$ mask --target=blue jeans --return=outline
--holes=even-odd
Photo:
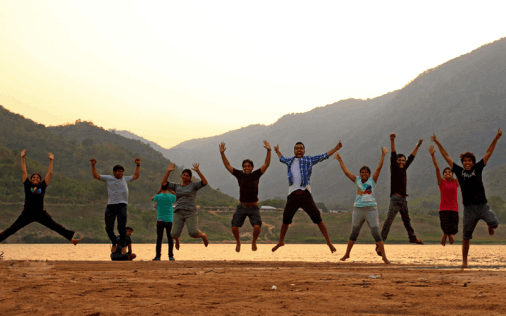
[[[409,242],[415,242],[417,238],[411,225],[410,220],[409,214],[408,210],[406,197],[402,197],[392,194],[391,196],[389,210],[385,221],[382,229],[381,236],[384,242],[386,240],[391,226],[394,220],[396,215],[400,212],[403,223],[408,234]]]

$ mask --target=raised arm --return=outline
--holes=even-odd
[[[432,160],[434,164],[436,171],[438,185],[441,185],[442,178],[439,166],[437,161],[435,157],[435,154],[436,150],[434,149],[434,145],[430,145],[432,146],[429,146],[429,152],[432,157]]]
[[[434,135],[430,137],[431,141],[433,141],[438,147],[442,156],[446,160],[449,165],[450,168],[454,168],[453,167],[454,162],[453,161],[437,138],[435,134],[432,134]]]
[[[270,164],[271,156],[271,147],[269,143],[265,140],[264,141],[264,148],[266,148],[267,152],[265,161],[264,165],[261,166],[261,170],[262,174],[266,171]]]
[[[28,177],[28,175],[26,167],[25,157],[27,154],[26,150],[25,148],[22,152],[21,150],[21,161],[22,177],[23,183],[25,182]]]
[[[392,152],[396,152],[395,143],[394,139],[396,138],[396,134],[395,133],[391,133],[390,135],[391,145],[391,150]]]
[[[276,153],[278,156],[278,158],[281,158],[283,156],[281,152],[279,150],[279,145],[278,143],[275,147],[274,145],[274,149]]]
[[[412,151],[411,155],[416,156],[417,152],[421,145],[423,141],[423,139],[419,139],[419,141],[416,145],[414,150]]]
[[[203,184],[203,185],[207,185],[208,184],[207,180],[201,172],[199,168],[199,163],[194,163],[193,166],[192,170],[196,171],[200,178]]]
[[[176,164],[174,163],[170,163],[168,168],[162,180],[161,185],[162,186],[163,186],[167,183],[170,173],[176,169]],[[157,193],[158,195],[161,191],[161,188],[158,193]]]
[[[387,147],[382,147],[382,153],[378,166],[375,171],[373,175],[373,181],[376,182],[380,174],[380,172],[382,168],[384,161],[385,156],[388,152],[388,151]]]
[[[100,175],[97,173],[95,165],[96,165],[97,161],[96,159],[91,159],[90,161],[92,169],[92,174],[95,179],[100,180],[101,180]]]
[[[350,172],[348,170],[339,154],[340,153],[336,153],[334,157],[336,159],[339,161],[341,168],[345,174],[351,181],[355,183],[356,179],[356,177]]]
[[[50,180],[52,175],[53,168],[53,164],[54,156],[52,153],[48,153],[47,156],[50,161],[49,164],[47,173],[44,180],[46,184],[46,186],[49,185]]]
[[[335,153],[341,148],[342,148],[342,146],[341,139],[336,146],[332,149],[327,152],[327,153],[329,157],[333,155]]]
[[[491,144],[487,150],[483,158],[484,164],[486,165],[490,157],[494,151],[496,146],[497,142],[502,135],[502,132],[500,128],[499,128],[495,137]]]
[[[225,151],[226,149],[225,144],[223,141],[221,144],[220,142],[219,148],[222,160],[226,169],[232,174],[234,169],[230,164],[228,160],[225,155]]]
[[[140,158],[136,158],[135,160],[136,166],[136,170],[134,175],[132,176],[132,180],[135,180],[139,178],[140,174],[140,164],[141,160]]]

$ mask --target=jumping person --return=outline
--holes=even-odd
[[[136,258],[136,254],[132,253],[132,243],[131,236],[133,233],[133,228],[129,227],[126,227],[126,230],[125,243],[123,247],[120,241],[121,236],[120,235],[116,236],[117,240],[118,246],[115,252],[110,255],[112,261],[131,261]],[[127,246],[128,248],[128,253],[126,250]]]
[[[135,174],[132,176],[123,176],[125,170],[123,166],[117,165],[113,167],[113,176],[107,175],[99,175],[96,170],[97,159],[91,159],[92,174],[95,179],[103,181],[107,184],[108,196],[108,204],[105,210],[105,229],[112,244],[111,250],[112,254],[116,252],[117,243],[117,239],[114,233],[114,225],[117,217],[117,227],[120,237],[120,241],[124,254],[126,253],[125,242],[126,234],[128,194],[128,182],[138,179],[140,174],[140,166],[141,158],[135,159],[136,167]]]
[[[179,251],[180,243],[180,238],[183,228],[186,222],[189,235],[193,238],[202,238],[205,246],[207,247],[209,243],[207,235],[198,229],[198,213],[196,203],[196,199],[197,191],[201,189],[209,183],[201,172],[198,163],[194,163],[192,170],[196,171],[202,181],[193,182],[191,179],[192,177],[192,172],[189,168],[182,171],[180,183],[167,182],[170,173],[176,169],[175,163],[170,163],[162,182],[162,186],[168,183],[168,189],[174,191],[176,196],[176,207],[174,211],[174,220],[171,234],[175,241],[175,248]],[[158,195],[161,191],[161,188],[157,193]]]
[[[352,230],[349,239],[346,252],[344,256],[339,260],[344,261],[349,258],[353,246],[356,241],[364,222],[367,221],[376,244],[376,252],[381,253],[384,263],[389,264],[390,262],[385,255],[384,244],[379,229],[379,222],[377,204],[374,195],[374,187],[375,187],[388,150],[386,147],[382,147],[382,154],[378,166],[373,175],[372,179],[370,178],[371,172],[368,166],[363,166],[360,170],[360,176],[353,175],[346,167],[338,152],[334,158],[338,160],[343,171],[350,180],[356,184],[357,188],[357,193],[352,218]]]
[[[453,237],[458,231],[459,215],[458,211],[457,190],[459,185],[458,180],[453,178],[453,173],[450,167],[446,167],[443,171],[443,178],[441,175],[438,163],[434,155],[436,151],[433,144],[428,148],[435,166],[438,184],[441,195],[439,216],[440,214],[440,223],[443,234],[441,241],[441,245],[445,246],[447,237],[451,245],[455,242]]]
[[[279,145],[276,145],[274,148],[281,162],[287,165],[288,178],[289,184],[287,202],[284,209],[283,216],[283,222],[281,227],[279,243],[271,249],[273,252],[284,245],[284,240],[285,236],[294,216],[299,208],[302,208],[310,217],[315,224],[317,224],[326,241],[332,253],[337,251],[331,242],[325,225],[322,220],[320,212],[315,203],[311,194],[310,183],[310,179],[312,171],[312,167],[319,162],[327,159],[343,146],[340,140],[336,147],[323,154],[315,156],[305,156],[305,145],[301,142],[297,142],[294,147],[294,156],[290,158],[285,158],[279,150]]]
[[[488,231],[491,236],[494,234],[494,230],[498,227],[498,219],[487,203],[482,177],[483,170],[494,151],[498,140],[502,135],[501,129],[499,128],[496,135],[491,144],[488,148],[482,160],[476,163],[476,156],[470,152],[466,152],[460,155],[460,159],[462,163],[463,167],[456,165],[434,134],[431,136],[431,140],[436,143],[442,155],[452,169],[459,182],[464,206],[464,218],[462,251],[463,255],[463,259],[462,268],[468,268],[468,255],[470,243],[475,227],[480,219],[485,221],[488,226]]]
[[[391,185],[390,204],[387,216],[382,228],[381,235],[384,242],[386,240],[391,226],[398,212],[400,212],[403,223],[408,234],[409,240],[410,243],[423,244],[421,240],[417,238],[411,225],[407,202],[407,193],[406,195],[407,181],[406,170],[414,160],[418,150],[424,139],[420,139],[415,148],[407,160],[403,154],[397,154],[394,140],[396,136],[393,132],[391,135],[390,133],[391,147],[391,163],[390,167],[391,175]],[[381,255],[379,251],[377,255]]]
[[[157,228],[157,232],[156,255],[153,261],[159,261],[161,257],[161,247],[165,228],[166,232],[168,241],[168,254],[169,260],[174,261],[173,248],[173,240],[171,235],[171,231],[173,223],[173,205],[176,201],[176,197],[173,193],[175,192],[170,192],[168,188],[167,178],[165,176],[161,182],[165,184],[161,186],[162,192],[154,196],[153,200],[158,203]]]
[[[242,171],[236,169],[231,166],[225,155],[226,146],[223,141],[219,146],[221,157],[226,169],[237,178],[240,189],[240,201],[234,214],[231,225],[233,234],[236,240],[236,252],[240,252],[241,245],[239,228],[244,224],[246,217],[248,217],[253,228],[252,248],[253,252],[257,250],[257,246],[256,242],[260,234],[262,222],[258,205],[258,186],[260,177],[264,174],[270,164],[271,156],[271,147],[269,143],[264,140],[264,147],[267,151],[265,162],[259,169],[253,171],[254,165],[252,161],[248,159],[243,160],[242,165]]]
[[[49,184],[52,175],[54,155],[50,153],[46,154],[49,160],[49,165],[47,173],[44,179],[37,173],[33,174],[28,180],[28,175],[26,167],[25,156],[28,154],[25,148],[21,153],[21,160],[22,178],[24,186],[25,196],[25,202],[23,211],[14,223],[0,234],[0,242],[1,242],[27,225],[33,222],[37,222],[58,233],[64,237],[75,245],[83,239],[74,239],[74,231],[67,230],[61,225],[55,222],[47,212],[44,207],[44,200],[46,189]]]

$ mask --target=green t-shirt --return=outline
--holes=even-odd
[[[173,205],[176,201],[176,196],[172,194],[168,193],[164,194],[165,193],[160,193],[154,197],[154,201],[158,203],[158,212],[157,221],[172,222],[173,222]]]

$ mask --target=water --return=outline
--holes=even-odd
[[[174,250],[175,260],[208,261],[293,261],[316,262],[342,262],[338,260],[344,255],[347,245],[339,244],[335,245],[337,252],[332,254],[327,246],[323,244],[287,244],[272,254],[271,248],[275,245],[259,244],[256,252],[251,251],[251,245],[244,243],[240,253],[235,253],[235,244],[210,244],[207,248],[200,244],[181,244],[180,251]],[[67,261],[110,261],[110,245],[104,244],[82,244],[75,246],[71,244],[0,244],[0,253],[4,251],[3,260],[44,260]],[[429,265],[436,268],[457,267],[461,265],[462,256],[460,245],[448,245],[444,247],[440,245],[386,245],[387,258],[393,263],[400,264]],[[506,269],[506,245],[471,245],[469,255],[469,263],[472,268],[483,268]],[[354,246],[350,258],[345,262],[370,263],[382,263],[381,259],[374,251],[375,245],[358,244]],[[133,252],[138,255],[136,261],[150,261],[155,255],[155,244],[132,244]],[[165,243],[162,247],[162,260],[168,260],[167,254],[168,248]]]

